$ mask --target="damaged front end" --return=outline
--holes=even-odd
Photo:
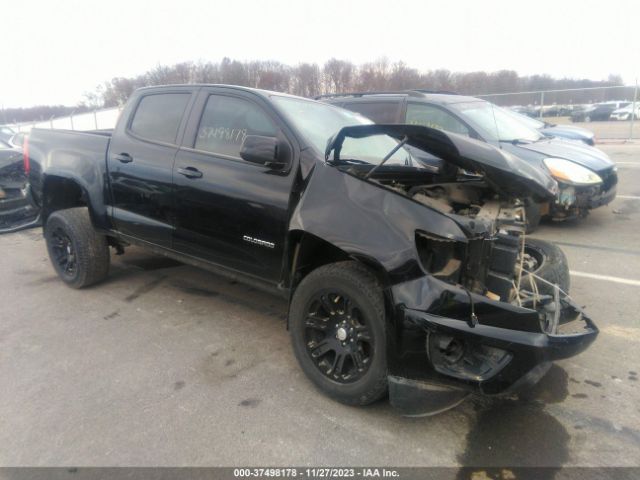
[[[390,401],[406,415],[428,415],[453,407],[470,393],[492,395],[510,393],[536,382],[546,373],[552,361],[573,356],[587,348],[598,333],[596,326],[559,285],[528,270],[531,261],[526,248],[525,209],[519,197],[531,196],[542,201],[556,196],[557,186],[551,178],[514,157],[469,139],[423,127],[400,125],[365,125],[343,128],[330,142],[326,152],[335,151],[332,163],[344,172],[400,194],[440,215],[438,223],[427,215],[420,225],[407,209],[406,218],[393,220],[394,224],[402,224],[403,232],[410,235],[420,272],[409,274],[406,261],[403,276],[390,276],[389,294],[394,310],[389,327],[388,361]],[[455,179],[438,177],[437,171],[430,179],[393,173],[402,170],[379,165],[369,170],[359,165],[340,165],[339,156],[344,138],[381,134],[391,136],[401,143],[429,152],[459,169]],[[442,215],[455,224],[463,235],[455,234],[452,224],[442,224]]]
[[[486,287],[474,290],[429,276],[411,281],[393,286],[391,290],[396,307],[393,342],[389,365],[390,396],[392,404],[408,415],[436,413],[449,406],[453,406],[470,392],[491,395],[510,393],[534,384],[546,373],[552,361],[573,356],[586,349],[599,333],[594,323],[557,285],[553,285],[553,294],[549,295],[533,291],[545,279],[537,278],[533,290],[524,285],[514,285],[506,301],[492,298],[495,294]],[[499,242],[490,247],[489,258],[491,262],[504,255]],[[435,385],[441,393],[438,397],[422,395],[421,392],[430,391]],[[499,272],[517,278],[518,268],[516,256],[514,274]],[[486,276],[488,283],[493,272]]]
[[[27,177],[28,171],[25,166],[22,152],[16,149],[1,149],[0,154],[0,234],[7,233],[39,225],[39,209],[31,194],[31,189]]]

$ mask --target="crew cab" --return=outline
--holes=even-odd
[[[46,244],[54,269],[66,284],[76,289],[97,283],[108,275],[111,248],[121,254],[132,244],[245,282],[289,299],[288,325],[295,355],[308,378],[332,398],[351,405],[366,405],[389,393],[392,404],[409,415],[435,413],[459,403],[470,392],[497,394],[514,391],[538,380],[554,360],[578,354],[594,340],[598,331],[592,320],[568,297],[568,271],[561,251],[551,244],[526,240],[521,193],[542,200],[555,197],[557,184],[549,175],[492,146],[465,137],[416,125],[377,125],[352,112],[315,101],[272,92],[222,85],[186,85],[145,88],[133,92],[114,131],[80,132],[33,129],[28,140],[31,190],[41,209]],[[441,160],[441,165],[424,164],[407,149],[429,152]]]

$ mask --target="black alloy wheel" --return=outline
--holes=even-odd
[[[305,375],[323,392],[336,400],[349,405],[368,405],[386,395],[388,385],[387,354],[387,327],[389,320],[386,313],[382,282],[367,266],[355,261],[342,261],[321,266],[307,274],[296,288],[291,301],[288,322],[294,353]]]
[[[77,263],[76,252],[73,243],[67,234],[60,228],[56,228],[51,234],[50,247],[52,251],[53,257],[52,259],[58,267],[57,270],[63,275],[70,278],[74,277],[76,273]]]
[[[107,238],[96,231],[92,224],[87,207],[77,207],[53,212],[47,219],[44,230],[44,234],[51,263],[59,277],[69,286],[73,288],[82,288],[99,282],[105,278],[108,274],[110,259],[109,248]]]
[[[308,304],[305,322],[305,339],[307,352],[317,368],[326,376],[332,380],[341,383],[350,383],[358,381],[365,375],[372,360],[374,346],[372,333],[358,305],[344,293],[333,290],[324,290],[313,296]]]

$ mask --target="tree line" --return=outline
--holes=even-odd
[[[620,76],[611,75],[604,81],[565,78],[557,79],[547,75],[520,76],[513,70],[501,70],[494,72],[454,72],[444,69],[439,69],[422,72],[402,62],[391,62],[384,58],[371,62],[357,65],[350,61],[332,58],[321,66],[316,63],[301,63],[293,67],[276,61],[252,61],[246,62],[225,58],[220,62],[184,62],[169,66],[160,65],[144,74],[133,77],[117,77],[108,82],[87,99],[91,102],[101,104],[106,107],[121,105],[136,88],[154,85],[188,83],[215,83],[239,85],[276,91],[307,97],[341,92],[392,91],[418,88],[439,91],[448,91],[472,95],[526,91],[611,86],[623,85]]]
[[[454,72],[444,69],[420,71],[401,61],[391,62],[385,58],[358,65],[350,61],[333,58],[321,65],[314,63],[302,63],[292,66],[276,61],[240,61],[224,57],[221,62],[183,62],[172,65],[160,65],[140,75],[132,77],[116,77],[84,95],[84,100],[75,109],[85,110],[123,105],[135,89],[146,86],[191,83],[214,83],[240,85],[289,93],[306,97],[342,92],[379,91],[394,91],[418,88],[439,91],[448,91],[471,95],[541,90],[612,86],[623,85],[621,77],[612,74],[604,82],[585,79],[555,78],[548,75],[519,76],[514,70],[502,70],[491,72]],[[68,114],[72,107],[34,107],[27,109],[9,109],[3,112],[5,121],[26,121],[48,119],[53,111],[69,110],[60,114]],[[606,100],[616,96],[615,92],[594,91],[582,94],[578,97],[558,94],[546,99],[551,102],[580,103]],[[524,95],[521,99],[495,97],[491,100],[502,104],[528,104],[537,102],[537,97]]]

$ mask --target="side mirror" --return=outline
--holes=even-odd
[[[253,163],[262,165],[275,170],[283,169],[287,163],[283,160],[279,146],[279,140],[275,137],[271,137],[255,135],[247,135],[244,140],[240,152],[240,157],[244,160]]]

